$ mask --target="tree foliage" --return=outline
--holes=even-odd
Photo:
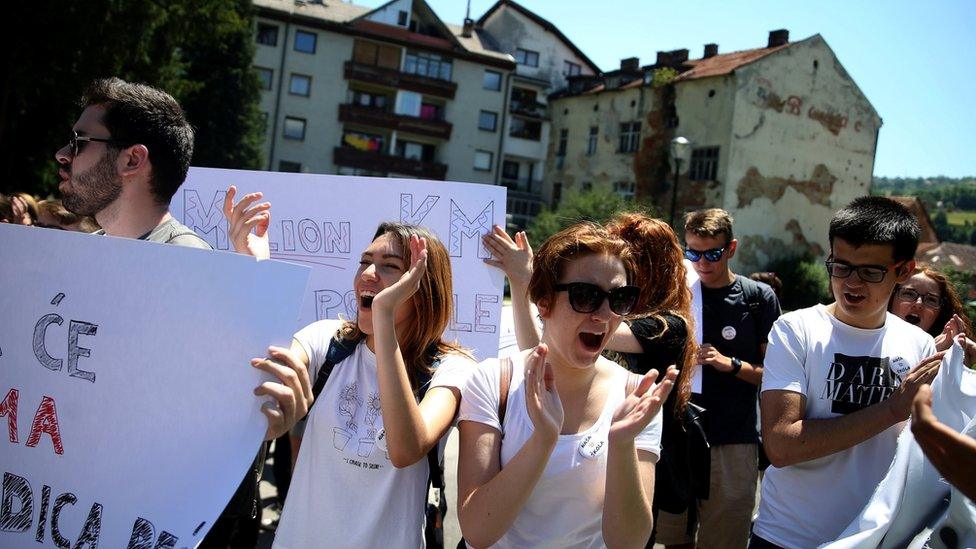
[[[782,282],[781,306],[784,311],[795,310],[812,306],[821,303],[829,303],[832,299],[829,284],[829,279],[823,263],[811,255],[783,258],[772,262],[766,269],[775,273]]]
[[[52,154],[66,143],[68,133],[81,110],[77,103],[84,88],[94,79],[113,76],[156,86],[172,94],[183,106],[192,125],[197,129],[197,150],[193,165],[247,168],[260,165],[261,118],[257,108],[260,87],[251,67],[253,60],[253,6],[249,0],[183,0],[163,1],[89,0],[82,2],[43,1],[30,3],[16,2],[8,7],[13,25],[30,30],[25,40],[11,41],[3,58],[0,85],[0,168],[6,176],[0,184],[0,192],[26,191],[40,195],[52,194],[56,188],[56,165]]]
[[[556,209],[543,211],[531,222],[527,230],[530,241],[534,246],[538,246],[555,233],[579,221],[591,221],[603,223],[621,211],[643,211],[653,216],[650,206],[623,197],[605,186],[597,186],[590,190],[584,191],[572,190],[566,193]]]

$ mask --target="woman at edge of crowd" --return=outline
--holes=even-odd
[[[297,332],[288,351],[291,360],[305,367],[313,383],[333,339],[355,343],[355,350],[336,367],[311,411],[274,545],[279,548],[318,546],[376,546],[423,547],[428,473],[425,455],[443,440],[457,413],[461,389],[475,362],[459,345],[442,340],[453,310],[450,259],[444,246],[425,228],[397,223],[382,223],[362,256],[354,283],[358,313],[355,321],[318,321]],[[230,187],[223,207],[235,250],[262,258],[271,257],[266,234],[270,217],[270,203],[256,204],[262,193],[247,194],[235,205],[236,188]],[[437,361],[424,399],[417,403],[417,379]]]
[[[503,367],[498,359],[482,361],[464,389],[459,420],[458,516],[466,542],[473,547],[524,547],[542,545],[576,547],[644,547],[652,531],[651,501],[654,485],[654,465],[660,452],[661,406],[669,395],[677,372],[671,367],[659,384],[656,370],[639,377],[600,355],[611,336],[638,300],[640,289],[631,285],[635,268],[626,243],[593,223],[578,223],[549,238],[535,255],[527,292],[543,318],[542,344],[513,356],[505,413],[500,416]]]
[[[968,367],[976,369],[976,344],[973,340],[973,329],[965,313],[961,300],[945,274],[928,266],[920,265],[908,280],[896,286],[890,299],[888,310],[905,321],[915,325],[935,338],[937,351],[947,350],[955,339],[959,341],[966,353],[965,362]]]

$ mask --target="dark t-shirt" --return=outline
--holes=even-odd
[[[725,357],[736,357],[751,364],[762,363],[762,344],[766,343],[769,332],[782,311],[773,290],[767,285],[736,274],[734,283],[722,288],[712,289],[702,286],[702,343],[710,343]],[[702,369],[702,394],[693,396],[693,401],[706,409],[704,427],[710,444],[756,443],[760,440],[757,425],[757,386],[705,365]]]

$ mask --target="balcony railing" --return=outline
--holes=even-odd
[[[542,103],[531,101],[522,101],[512,100],[510,103],[510,112],[515,115],[542,120],[548,120],[548,106]]]
[[[513,191],[534,194],[535,189],[541,184],[541,180],[525,178],[512,178],[502,175],[501,180],[502,185],[509,189],[509,193],[510,195]]]
[[[449,139],[452,131],[452,124],[446,121],[409,116],[394,113],[381,109],[353,104],[342,104],[339,110],[339,121],[396,130],[443,139]]]
[[[402,174],[427,179],[442,180],[446,177],[447,165],[434,162],[426,162],[380,153],[360,150],[349,147],[335,147],[333,161],[337,166],[343,166],[379,172]]]
[[[507,193],[507,209],[508,217],[507,221],[508,229],[513,231],[525,229],[528,225],[541,211],[544,203],[542,196],[536,193],[509,190]]]
[[[344,77],[348,80],[355,80],[399,89],[403,89],[432,96],[453,99],[455,95],[457,87],[456,83],[420,75],[401,72],[397,70],[356,63],[352,61],[347,61],[344,66]]]

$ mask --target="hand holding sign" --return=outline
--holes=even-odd
[[[276,377],[278,381],[266,381],[254,390],[254,394],[260,396],[269,396],[275,399],[277,406],[273,402],[265,403],[261,410],[268,419],[268,426],[264,440],[272,440],[286,433],[301,419],[306,415],[313,399],[307,367],[293,350],[272,346],[269,350],[269,359],[253,358],[251,365]]]

